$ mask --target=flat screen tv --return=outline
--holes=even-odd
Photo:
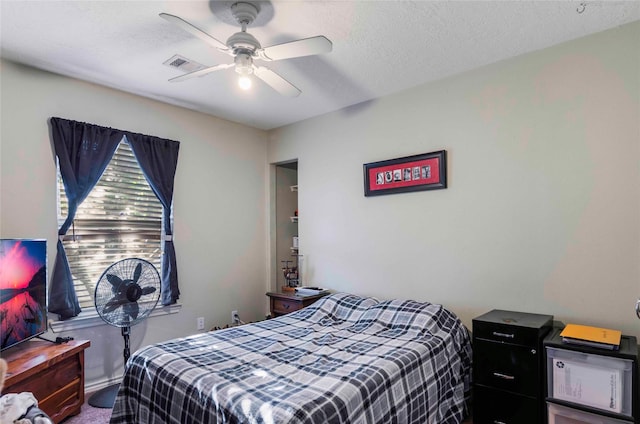
[[[0,335],[1,341],[0,350],[4,350],[47,331],[46,295],[47,291],[47,255],[46,240],[22,239],[0,239]]]

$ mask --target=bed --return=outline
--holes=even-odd
[[[312,305],[282,317],[154,344],[135,352],[129,360],[111,417],[110,424],[131,423],[293,423],[421,423],[446,424],[460,423],[467,414],[471,361],[471,344],[468,330],[455,315],[440,305],[406,300],[384,301],[342,293],[337,293],[322,298]]]

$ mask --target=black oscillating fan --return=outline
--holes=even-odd
[[[96,284],[94,300],[96,309],[101,318],[108,324],[120,328],[124,339],[124,362],[125,366],[130,354],[129,339],[130,327],[144,320],[156,306],[160,295],[160,276],[154,265],[144,259],[136,258],[127,258],[113,264],[105,270]],[[112,408],[120,385],[118,383],[98,391],[90,397],[88,402],[92,406],[102,408]]]

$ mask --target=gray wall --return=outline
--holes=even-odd
[[[175,234],[183,307],[179,314],[150,318],[132,329],[132,350],[153,342],[195,333],[196,316],[205,316],[207,327],[229,322],[231,309],[238,309],[243,320],[259,319],[267,311],[265,293],[274,270],[271,246],[273,200],[270,163],[298,160],[301,253],[305,256],[302,282],[383,298],[406,297],[442,303],[470,323],[472,317],[493,308],[549,313],[564,321],[614,327],[639,337],[640,324],[631,311],[640,290],[640,70],[639,23],[599,34],[266,133],[212,117],[121,92],[2,61],[0,69],[0,237],[46,237],[49,241],[49,261],[52,266],[56,234],[55,166],[46,119],[58,116],[182,141],[176,181]],[[363,196],[362,167],[363,163],[444,149],[449,153],[449,189],[369,198]],[[122,339],[118,328],[101,325],[60,335],[92,340],[86,355],[87,385],[95,387],[122,373]]]
[[[564,321],[616,328],[640,337],[640,323],[632,310],[640,291],[640,66],[640,24],[636,23],[480,69],[273,131],[270,135],[269,162],[298,158],[299,208],[303,211],[299,226],[305,283],[384,298],[407,297],[444,304],[470,325],[472,317],[494,308],[552,314]],[[363,194],[363,163],[435,151],[448,150],[449,189],[365,198]]]
[[[48,131],[48,118],[55,116],[177,140],[181,142],[175,186],[174,207],[175,225],[174,238],[177,254],[182,310],[177,314],[151,318],[132,328],[131,350],[154,342],[196,333],[196,317],[205,316],[205,328],[230,323],[230,310],[237,309],[242,319],[247,321],[265,317],[267,284],[266,241],[267,192],[266,133],[216,118],[99,86],[2,61],[0,71],[1,95],[0,170],[0,237],[43,238],[48,239],[49,276],[52,270],[57,237],[55,163]],[[102,324],[95,327],[48,335],[54,338],[59,335],[91,340],[91,346],[86,353],[86,377],[88,386],[104,384],[107,379],[118,379],[122,372],[123,340],[119,329]]]

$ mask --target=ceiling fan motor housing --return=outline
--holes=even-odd
[[[239,24],[243,26],[250,25],[254,21],[258,14],[260,10],[258,3],[242,2],[236,2],[231,7],[232,14]]]
[[[226,44],[228,48],[232,50],[234,54],[243,53],[243,50],[252,53],[261,48],[261,46],[259,42],[254,36],[249,33],[243,31],[235,33],[229,37]]]

